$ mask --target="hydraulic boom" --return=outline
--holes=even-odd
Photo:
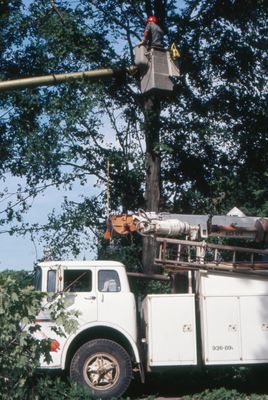
[[[233,215],[232,210],[226,215],[218,215],[214,216],[206,215],[197,215],[177,214],[163,213],[145,212],[141,209],[137,214],[127,215],[115,215],[110,217],[107,231],[105,237],[108,238],[110,234],[114,231],[120,235],[124,235],[136,231],[142,235],[149,236],[147,235],[174,237],[186,236],[191,240],[204,239],[210,236],[219,237],[225,237],[240,238],[258,241],[263,241],[268,242],[268,218],[250,217],[244,215],[236,208],[237,215]]]
[[[57,74],[52,74],[44,76],[26,78],[4,81],[0,82],[0,93],[5,91],[19,89],[29,88],[41,86],[48,86],[63,83],[75,79],[80,79],[85,78],[89,80],[102,79],[110,78],[119,75],[123,75],[127,74],[136,76],[140,82],[141,93],[155,92],[156,93],[169,93],[173,91],[174,84],[171,78],[178,77],[180,73],[173,60],[169,51],[163,49],[160,51],[154,48],[148,49],[143,46],[140,49],[137,45],[135,52],[135,65],[119,69],[114,69],[110,68],[90,70],[88,71]]]
[[[41,86],[46,86],[58,84],[69,81],[75,79],[82,79],[84,78],[93,80],[98,79],[110,78],[119,74],[124,74],[126,73],[133,74],[138,71],[136,66],[130,66],[130,67],[123,69],[118,70],[109,68],[92,70],[80,72],[57,74],[53,74],[44,76],[25,78],[0,82],[0,92],[17,89],[29,88]]]

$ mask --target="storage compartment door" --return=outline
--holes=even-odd
[[[195,320],[195,310],[194,295],[171,295],[169,296],[162,295],[158,296],[152,296],[148,297],[149,315],[148,334],[149,366],[159,366],[196,364],[196,343]]]
[[[205,364],[230,364],[240,362],[241,353],[240,342],[239,304],[239,300],[236,296],[224,297],[208,296],[203,298],[202,303],[202,313],[204,316],[202,327],[202,331],[204,344],[204,353],[203,353]]]
[[[241,296],[240,299],[241,321],[242,343],[242,358],[245,363],[263,362],[267,362],[268,358],[268,296],[261,295],[259,296]]]

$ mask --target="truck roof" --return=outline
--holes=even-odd
[[[115,261],[100,260],[94,261],[84,261],[80,260],[64,261],[61,260],[57,261],[47,261],[39,262],[37,265],[42,267],[43,269],[44,267],[51,268],[60,266],[69,267],[77,267],[81,268],[98,267],[109,267],[116,268],[121,267],[119,268],[124,268],[124,266],[122,263]]]

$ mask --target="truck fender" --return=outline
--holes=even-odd
[[[66,365],[67,357],[68,350],[73,341],[78,335],[87,330],[94,329],[92,328],[99,327],[110,328],[121,333],[128,341],[132,349],[135,358],[135,362],[139,364],[140,364],[140,356],[139,351],[137,345],[131,336],[125,330],[118,326],[114,324],[112,324],[105,322],[96,321],[95,323],[92,323],[81,326],[75,333],[75,334],[70,335],[64,345],[61,355],[61,369],[65,369]]]

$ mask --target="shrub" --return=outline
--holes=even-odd
[[[44,294],[40,292],[35,291],[32,286],[21,287],[25,282],[24,275],[6,273],[0,273],[0,374],[1,400],[36,400],[55,399],[59,400],[64,399],[86,399],[83,390],[58,379],[52,379],[51,377],[36,379],[35,372],[39,364],[40,357],[43,356],[48,363],[51,360],[49,351],[50,343],[47,339],[37,340],[30,334],[39,329],[34,323],[36,318],[42,307],[41,305]],[[64,312],[64,301],[60,298],[51,305],[51,314],[55,320],[69,332],[76,329],[76,320],[71,318],[69,313]],[[59,325],[56,332],[63,334],[63,331]],[[77,314],[72,312],[72,316]]]
[[[89,391],[82,387],[75,384],[70,384],[64,380],[59,377],[54,378],[50,376],[40,377],[32,387],[30,395],[29,400],[68,400],[91,400],[92,398]]]
[[[49,343],[45,340],[35,340],[23,327],[34,322],[36,315],[40,312],[43,294],[34,291],[32,287],[26,287],[22,289],[16,280],[9,275],[0,274],[0,324],[1,328],[0,333],[0,383],[2,399],[24,399],[27,395],[28,385],[39,362],[40,355],[44,355],[47,360],[49,360]]]
[[[249,395],[242,393],[240,393],[236,390],[229,390],[224,388],[220,388],[218,389],[210,390],[208,389],[202,392],[203,393],[196,394],[192,396],[187,396],[183,397],[183,400],[263,400],[267,400],[267,396],[265,395],[259,395],[255,394]]]

